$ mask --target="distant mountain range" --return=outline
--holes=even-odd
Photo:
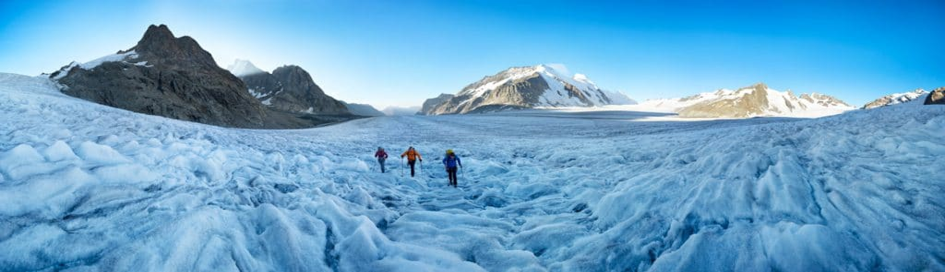
[[[248,86],[248,92],[254,97],[258,99],[265,105],[280,110],[312,114],[351,114],[370,117],[384,116],[384,114],[371,106],[366,104],[348,103],[333,98],[324,93],[322,89],[316,84],[307,71],[298,66],[288,65],[280,67],[269,73],[257,67],[248,60],[237,59],[234,63],[227,67],[232,73],[240,77]]]
[[[319,108],[318,113],[331,113],[336,115],[315,115],[316,111],[300,112],[291,107],[266,107],[248,92],[247,84],[230,72],[219,67],[209,52],[205,51],[194,39],[186,36],[176,38],[166,25],[151,25],[136,46],[83,64],[74,62],[51,74],[50,78],[61,84],[63,93],[97,103],[142,113],[226,127],[259,128],[301,128],[353,118],[341,104],[320,92],[307,74],[299,69],[287,68],[284,73],[276,73],[276,80],[282,82],[284,87],[297,87],[312,94],[300,94],[292,92],[291,88],[281,88],[273,92],[284,91],[294,99],[305,102],[325,100],[332,107]],[[253,71],[252,67],[243,67],[243,71]]]
[[[60,85],[63,93],[97,103],[142,113],[227,127],[260,128],[302,128],[364,116],[425,114],[430,115],[480,113],[512,109],[578,107],[637,104],[623,93],[603,90],[582,74],[569,74],[564,66],[542,65],[510,68],[470,84],[455,94],[443,94],[427,100],[419,107],[390,107],[380,111],[368,105],[339,101],[326,94],[314,81],[309,73],[299,66],[285,65],[269,73],[244,60],[237,60],[225,70],[218,66],[211,55],[189,36],[175,37],[165,25],[151,25],[137,44],[131,48],[85,63],[73,62],[48,76]],[[639,106],[678,113],[682,117],[709,118],[744,118],[764,116],[815,117],[838,114],[855,108],[829,95],[813,93],[796,96],[790,91],[780,92],[760,83],[735,90],[724,89],[682,98],[649,100]],[[923,90],[887,95],[865,105],[864,110],[925,98],[927,104],[945,103],[945,90],[938,88],[930,94]]]
[[[724,89],[713,92],[703,93],[683,98],[648,100],[641,104],[647,107],[661,109],[678,113],[680,117],[695,118],[743,118],[767,116],[798,117],[817,117],[838,114],[856,108],[840,100],[828,95],[815,93],[796,96],[790,91],[782,92],[771,89],[762,82],[754,85],[733,90]]]
[[[291,112],[314,114],[345,114],[349,113],[344,104],[325,94],[323,90],[317,85],[306,71],[299,66],[287,65],[275,69],[271,74],[267,72],[247,74],[240,77],[246,84],[251,95],[260,100],[263,104],[275,109]]]
[[[861,109],[870,109],[882,107],[904,103],[912,101],[922,97],[926,94],[928,94],[928,92],[922,89],[917,89],[911,92],[898,93],[887,95],[877,99],[864,105]]]
[[[586,107],[621,104],[635,104],[635,101],[620,93],[602,90],[585,76],[581,74],[570,75],[549,65],[537,65],[525,67],[514,67],[484,78],[465,87],[455,95],[444,94],[427,100],[421,108],[423,114],[431,115],[476,113],[510,109],[518,109],[542,107]]]
[[[372,106],[367,104],[348,103],[344,101],[339,101],[345,105],[349,112],[353,114],[361,116],[374,117],[385,116],[386,114],[378,110]]]
[[[389,116],[408,115],[417,115],[420,111],[421,107],[416,106],[408,107],[388,106],[381,111]]]

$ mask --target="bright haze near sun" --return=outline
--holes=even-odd
[[[0,72],[34,75],[51,72],[72,61],[85,62],[133,46],[150,24],[167,24],[176,36],[193,36],[224,68],[237,59],[246,59],[267,72],[291,63],[305,68],[329,95],[345,101],[371,104],[378,108],[389,106],[415,106],[441,93],[455,93],[468,84],[510,67],[551,64],[569,73],[582,73],[606,90],[621,91],[638,100],[683,96],[725,88],[737,88],[763,81],[774,89],[828,93],[857,106],[885,94],[945,86],[945,52],[939,48],[945,39],[944,1],[861,3],[785,1],[737,1],[725,3],[686,1],[673,3],[612,1],[303,1],[12,1],[0,2]]]

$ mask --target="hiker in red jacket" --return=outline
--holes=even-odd
[[[385,162],[388,157],[388,155],[385,150],[381,147],[378,147],[378,148],[374,156],[375,157],[377,158],[382,173],[385,173]]]

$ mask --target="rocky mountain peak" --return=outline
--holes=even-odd
[[[163,24],[159,25],[150,25],[139,42],[138,47],[150,45],[155,44],[166,43],[174,41],[176,38],[167,26]]]
[[[240,77],[249,75],[265,73],[265,72],[254,65],[254,64],[247,60],[240,59],[236,59],[233,64],[229,65],[226,69],[236,76]]]
[[[924,103],[926,105],[941,104],[945,104],[945,87],[941,87],[934,89],[926,98],[926,99]]]
[[[258,128],[295,128],[308,127],[330,120],[270,110],[248,92],[246,84],[234,75],[216,65],[210,53],[202,49],[196,41],[189,37],[176,38],[166,25],[151,25],[137,44],[132,48],[82,64],[72,63],[49,76],[61,85],[65,94],[109,106],[146,114],[227,127]]]
[[[338,114],[346,114],[350,111],[344,104],[327,95],[314,81],[309,73],[299,66],[293,65],[286,65],[277,68],[271,73],[263,72],[239,76],[249,87],[250,93],[264,104],[272,108],[283,111],[299,113]]]
[[[309,73],[300,67],[295,65],[285,65],[274,70],[272,74],[277,78],[278,78],[287,86],[295,86],[295,89],[300,91],[309,92],[320,95],[324,95],[324,93],[320,87],[316,84]]]
[[[133,48],[128,51],[133,50],[144,58],[154,63],[165,62],[179,62],[194,63],[209,66],[217,66],[211,54],[201,48],[199,44],[193,39],[187,36],[176,38],[167,26],[162,24],[158,26],[154,25],[149,26],[142,38]]]
[[[750,88],[759,91],[765,91],[769,88],[768,87],[765,83],[761,82],[760,82],[748,87],[745,88]]]

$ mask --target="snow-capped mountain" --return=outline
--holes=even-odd
[[[707,118],[745,118],[765,116],[796,117],[819,117],[838,114],[855,108],[838,99],[828,95],[816,93],[804,94],[798,97],[790,91],[782,92],[769,88],[764,83],[759,83],[752,86],[741,88],[736,90],[722,89],[715,92],[709,92],[676,99],[667,99],[649,100],[643,103],[646,106],[677,112],[682,117]]]
[[[514,67],[484,78],[467,86],[454,96],[422,112],[429,115],[474,113],[506,109],[546,107],[584,107],[623,104],[633,104],[637,102],[618,92],[604,91],[582,74],[569,75],[563,66],[541,65],[523,67]],[[433,99],[444,99],[441,96]],[[429,99],[426,104],[431,104]]]
[[[249,61],[241,59],[237,59],[231,64],[227,68],[234,76],[241,77],[249,75],[256,74],[264,73],[266,72],[258,68]]]
[[[866,104],[861,109],[870,109],[892,105],[903,103],[915,100],[919,98],[928,93],[928,92],[921,88],[915,90],[911,92],[900,93],[896,93],[884,96]]]

